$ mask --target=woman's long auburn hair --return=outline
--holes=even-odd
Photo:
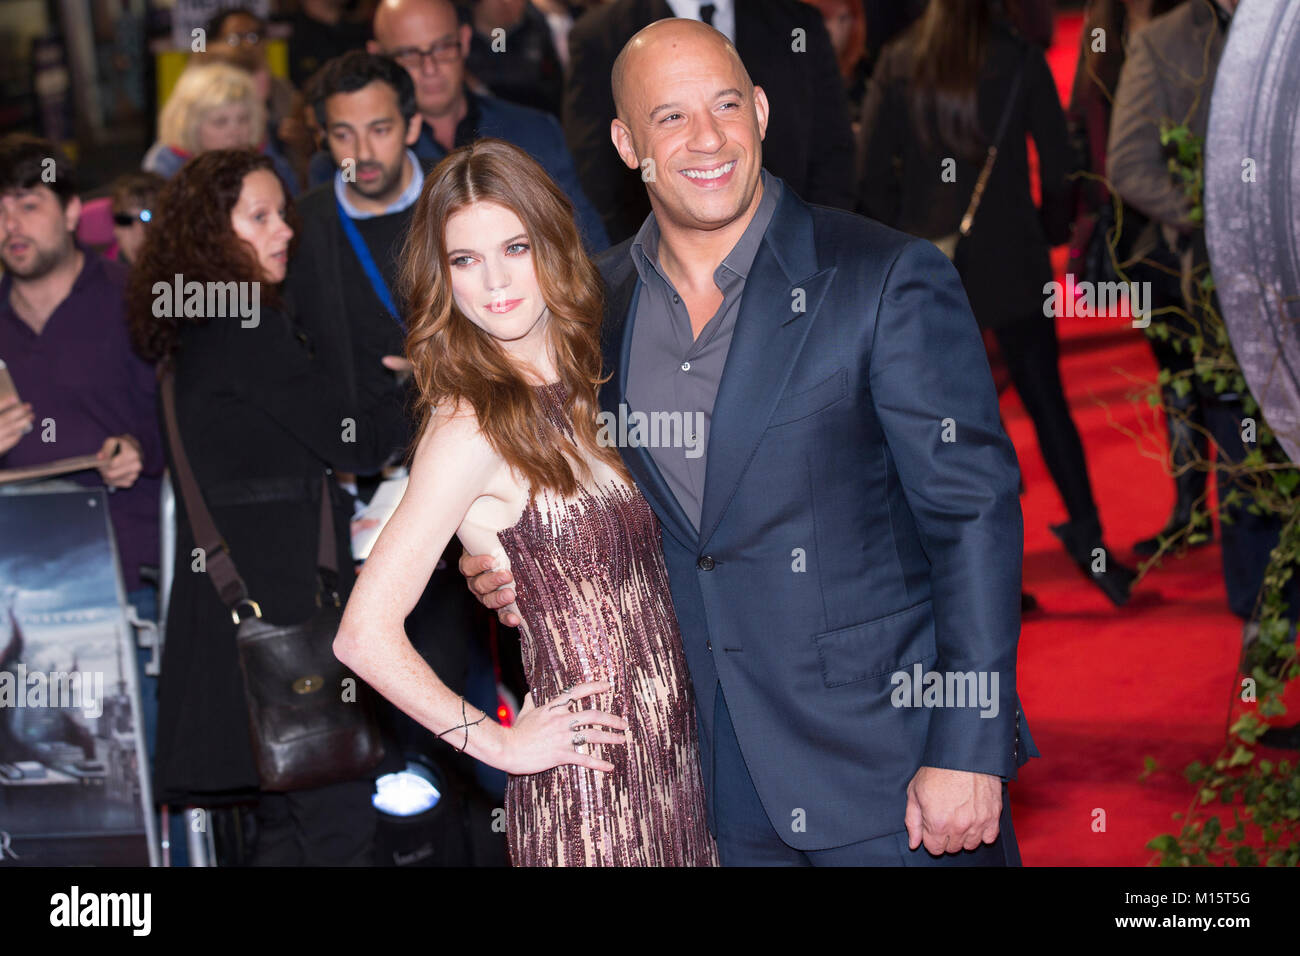
[[[453,298],[445,236],[449,217],[477,202],[495,203],[515,213],[525,228],[541,293],[549,313],[548,337],[555,356],[558,375],[566,390],[565,412],[577,442],[628,479],[618,449],[597,442],[598,387],[608,376],[601,377],[600,331],[603,314],[603,293],[600,275],[584,251],[571,202],[530,155],[502,139],[485,138],[450,152],[428,176],[415,208],[402,256],[400,284],[408,315],[407,354],[418,390],[416,442],[424,433],[437,405],[464,402],[475,410],[479,428],[495,451],[532,487],[571,496],[591,475],[584,462],[565,453],[566,437],[547,418],[538,396],[499,342],[462,313]]]

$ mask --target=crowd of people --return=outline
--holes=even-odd
[[[1057,322],[1043,313],[1051,247],[1069,242],[1080,279],[1097,264],[1085,254],[1124,204],[1120,258],[1155,287],[1156,303],[1195,309],[1186,279],[1206,259],[1204,231],[1170,174],[1157,120],[1172,117],[1205,134],[1210,86],[1236,0],[1091,0],[1071,103],[1062,106],[1046,58],[1053,4],[1039,0],[612,0],[382,0],[368,27],[341,20],[337,1],[314,0],[294,18],[287,79],[268,68],[265,20],[245,8],[223,9],[158,114],[156,143],[110,191],[115,243],[108,253],[79,241],[77,173],[57,145],[19,133],[0,139],[0,349],[19,396],[0,406],[0,467],[18,467],[97,450],[102,464],[74,480],[106,487],[129,603],[156,619],[160,486],[183,462],[263,618],[301,621],[318,606],[321,507],[331,509],[337,553],[350,554],[350,523],[384,478],[410,471],[407,495],[359,577],[343,572],[330,587],[346,605],[338,656],[399,709],[490,769],[483,785],[504,788],[514,862],[897,862],[904,793],[912,848],[1016,857],[1004,784],[1034,751],[1013,687],[1016,621],[1037,602],[1020,590],[1018,545],[971,526],[980,548],[942,530],[956,508],[935,482],[1019,537],[1016,460],[998,418],[988,361],[1003,365],[1029,415],[1068,520],[1052,528],[1084,578],[1121,608],[1138,580],[1102,527],[1083,446],[1061,382]],[[261,788],[235,642],[239,618],[193,561],[200,537],[178,501],[161,679],[140,673],[155,799],[176,808],[255,804],[254,865],[375,863],[374,778],[405,765],[392,726],[384,725],[386,758],[363,777],[285,793]],[[861,687],[849,625],[882,617],[849,593],[877,565],[895,568],[879,587],[898,613],[876,636],[927,657],[916,609],[931,602],[941,657],[948,629],[1001,631],[981,652],[1004,679],[1002,717],[949,728],[940,744],[913,721],[891,741],[844,739],[789,793],[780,769],[854,706],[844,694],[801,711],[808,688]],[[790,300],[778,267],[813,300],[863,301],[810,275],[817,254],[899,259],[888,279],[844,258],[839,278],[918,324],[872,351],[849,325],[783,323],[779,346],[746,338],[742,292]],[[1240,395],[1165,390],[1176,506],[1166,526],[1131,548],[1146,557],[1189,528],[1207,473],[1184,466],[1210,435],[1225,462],[1243,460]],[[594,424],[608,388],[636,407],[703,414],[702,456],[609,449]],[[1249,622],[1279,525],[1242,505],[1221,533],[1231,610]],[[522,631],[530,693],[510,735],[494,723],[496,692],[476,597]],[[765,696],[739,659],[756,630],[801,629],[803,616],[824,621],[813,654]],[[961,833],[920,822],[941,783],[908,781],[917,769],[971,776],[985,813]],[[787,439],[777,454],[740,420],[735,364],[759,383],[804,348],[797,385],[744,395]],[[780,582],[723,603],[729,573],[764,581],[763,548],[808,549],[813,590]],[[574,677],[576,646],[623,661],[653,694]],[[566,770],[620,773],[602,792],[612,810],[597,834],[566,825],[592,795]],[[958,230],[980,180],[976,211],[945,264],[849,212],[935,243]],[[907,434],[927,414],[958,419],[957,453],[938,453]],[[888,460],[889,478],[863,479],[877,501],[853,514],[845,488]],[[834,448],[791,426],[846,417]],[[206,289],[208,310],[171,300],[176,276]],[[984,594],[959,581],[969,563],[1004,576]],[[772,504],[805,484],[821,515]],[[902,282],[908,269],[940,277],[932,300]],[[1158,366],[1178,371],[1188,356],[1151,339]],[[729,461],[751,453],[762,487],[747,487]],[[640,320],[623,343],[607,328],[619,308]],[[722,512],[715,487],[730,468],[738,500]],[[790,832],[788,807],[820,802],[804,828]],[[825,819],[850,793],[860,802],[853,823]],[[682,91],[724,73],[728,82],[696,102]],[[952,407],[910,394],[941,379]],[[781,229],[778,259],[759,247]],[[662,523],[665,556],[647,551]],[[762,526],[739,532],[736,509]],[[870,519],[895,529],[886,547]],[[717,607],[739,623],[718,629]]]

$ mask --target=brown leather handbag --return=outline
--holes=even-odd
[[[318,568],[317,611],[305,623],[277,625],[264,620],[259,605],[251,597],[204,502],[183,447],[175,415],[174,372],[170,364],[163,370],[161,396],[181,496],[198,546],[203,549],[208,575],[237,626],[236,641],[248,712],[250,739],[263,791],[303,790],[363,778],[381,762],[385,753],[369,688],[336,658],[331,647],[343,613],[335,586],[339,569],[328,476],[322,472]]]

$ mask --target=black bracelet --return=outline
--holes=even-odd
[[[462,724],[453,727],[436,735],[439,739],[458,729],[464,729],[465,733],[464,741],[462,747],[458,748],[460,752],[464,753],[468,743],[468,728],[481,722],[487,718],[486,712],[473,722],[467,722],[466,701],[462,694]]]

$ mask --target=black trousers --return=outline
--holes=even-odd
[[[368,779],[329,785],[315,789],[278,793],[263,792],[254,813],[257,831],[251,866],[373,866],[378,815],[371,803],[374,782]]]
[[[1064,393],[1059,370],[1059,346],[1054,319],[1039,315],[1010,322],[993,330],[1013,384],[1033,423],[1043,459],[1063,501],[1071,523],[1090,524],[1099,521],[1081,440]]]

